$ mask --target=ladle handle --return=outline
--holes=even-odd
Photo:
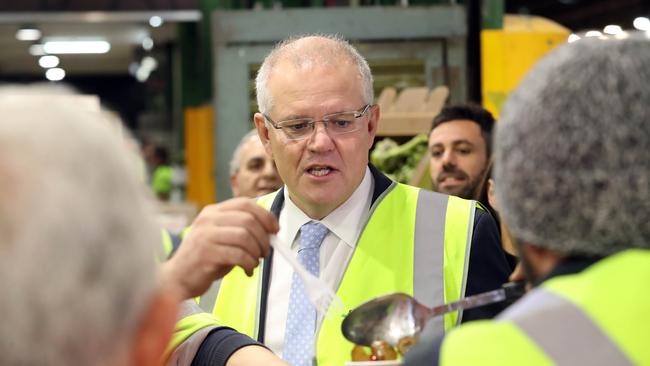
[[[525,292],[525,284],[522,280],[521,282],[510,282],[505,284],[499,289],[490,291],[467,297],[457,301],[437,306],[429,309],[429,315],[430,317],[442,315],[454,311],[462,309],[468,309],[500,302],[505,301],[513,301],[521,297]]]

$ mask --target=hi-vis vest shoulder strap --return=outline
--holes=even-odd
[[[650,336],[650,294],[647,290],[650,279],[650,249],[629,249],[600,260],[578,273],[561,275],[548,280],[507,309],[493,321],[478,321],[465,324],[447,335],[440,350],[440,365],[475,365],[498,366],[521,365],[545,366],[558,365],[650,365],[650,348],[647,343]]]
[[[212,330],[220,326],[216,319],[210,314],[206,313],[192,300],[187,300],[182,303],[178,321],[171,341],[165,353],[166,364],[177,366],[190,366],[200,346],[204,340]]]
[[[525,334],[557,365],[629,365],[633,364],[608,335],[603,332],[582,310],[569,300],[545,289],[541,288],[535,290],[525,297],[517,307],[516,312],[511,313],[507,312],[500,319],[512,322]],[[557,337],[560,329],[564,333],[564,337]],[[576,349],[588,349],[588,352],[581,352]],[[573,342],[566,342],[567,337]],[[577,346],[580,344],[586,347]]]
[[[413,295],[428,306],[456,300],[464,296],[467,271],[476,202],[431,192],[400,184],[393,183],[372,205],[370,216],[363,230],[337,291],[345,306],[351,309],[375,297],[394,292],[403,292]],[[257,268],[252,277],[247,277],[241,269],[237,268],[224,277],[216,303],[214,313],[228,325],[253,337],[257,336],[261,287],[261,277]],[[319,365],[342,365],[350,359],[350,352],[353,346],[340,333],[342,318],[332,317],[325,319],[319,328],[316,351]],[[437,326],[428,327],[439,333],[461,322],[462,314],[452,313],[439,320]],[[265,196],[257,202],[268,209],[273,201],[273,196]]]

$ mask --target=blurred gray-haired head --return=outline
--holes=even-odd
[[[585,39],[560,47],[537,64],[507,101],[496,129],[496,156],[495,171],[497,199],[502,207],[501,212],[513,234],[519,240],[566,254],[607,255],[629,248],[650,246],[650,40],[642,36],[622,40]]]
[[[48,89],[12,87],[0,90],[0,286],[0,312],[4,321],[0,331],[0,365],[99,365],[113,359],[125,350],[157,289],[153,245],[160,242],[160,232],[152,220],[150,202],[135,165],[117,129],[102,120],[101,114],[79,109],[73,102],[63,103],[60,98],[50,98]]]
[[[340,67],[346,62],[350,62],[356,66],[361,80],[364,104],[372,104],[374,99],[373,82],[372,73],[366,60],[351,44],[337,35],[325,34],[315,34],[289,38],[277,44],[271,52],[267,55],[260,68],[256,77],[256,92],[259,112],[268,113],[273,109],[273,98],[269,90],[268,83],[273,69],[281,59],[289,60],[298,69],[308,69],[318,66]]]
[[[230,169],[229,171],[231,176],[237,174],[241,164],[241,152],[243,147],[247,142],[251,140],[255,140],[255,139],[259,141],[259,137],[256,129],[253,129],[243,136],[234,151],[230,161]]]

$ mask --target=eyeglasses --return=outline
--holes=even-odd
[[[346,112],[340,112],[326,115],[320,120],[316,120],[312,118],[300,118],[281,121],[276,123],[268,115],[263,114],[264,118],[276,129],[282,130],[288,140],[301,140],[311,136],[315,128],[316,122],[322,122],[329,133],[333,135],[340,135],[358,131],[361,127],[363,123],[359,120],[373,106],[369,104],[356,111]]]

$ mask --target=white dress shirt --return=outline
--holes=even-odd
[[[348,200],[320,221],[324,225],[330,230],[320,246],[320,277],[336,290],[355,248],[357,241],[368,218],[374,184],[370,170],[366,167],[366,173],[361,183],[353,193]],[[289,264],[279,255],[273,255],[270,286],[269,290],[265,331],[265,345],[279,355],[282,354],[293,270]],[[286,186],[284,192],[284,206],[279,217],[280,230],[278,234],[281,243],[285,245],[291,244],[292,252],[297,256],[299,246],[298,235],[302,225],[312,220],[290,200]]]

